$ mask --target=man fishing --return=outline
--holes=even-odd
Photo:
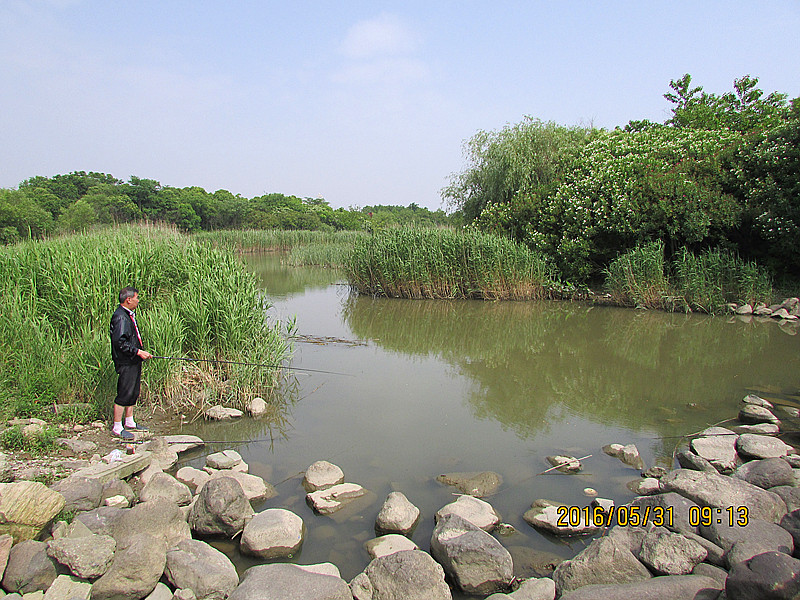
[[[138,289],[131,287],[126,287],[119,291],[119,305],[111,317],[110,326],[111,351],[116,373],[118,374],[117,393],[114,404],[112,435],[125,440],[134,440],[133,431],[147,431],[147,428],[137,424],[133,417],[133,407],[139,398],[142,362],[153,357],[150,353],[144,350],[140,333],[137,326],[134,312],[139,303]],[[123,425],[123,414],[125,419]]]

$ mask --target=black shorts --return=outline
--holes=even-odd
[[[115,369],[119,376],[117,386],[117,395],[113,403],[122,406],[133,406],[138,399],[140,392],[141,370],[141,362],[131,365],[118,365]]]

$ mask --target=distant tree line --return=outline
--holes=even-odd
[[[20,183],[17,189],[0,189],[0,243],[10,243],[30,237],[41,237],[49,233],[80,230],[103,224],[124,223],[145,220],[172,223],[185,232],[221,229],[356,230],[372,229],[405,224],[444,226],[454,224],[457,218],[441,210],[433,211],[412,202],[408,207],[378,205],[361,208],[333,209],[324,198],[302,198],[276,193],[267,194],[249,199],[225,190],[210,193],[198,186],[181,188],[163,186],[157,181],[133,176],[126,182],[104,173],[78,171],[67,174],[32,177]]]
[[[732,91],[717,95],[692,86],[690,74],[670,82],[670,91],[663,96],[672,104],[671,116],[663,123],[631,121],[623,128],[608,130],[586,127],[568,127],[527,117],[498,131],[480,131],[465,143],[466,169],[453,175],[441,194],[451,207],[461,210],[468,226],[508,235],[553,258],[564,277],[578,282],[596,278],[617,255],[647,243],[661,242],[668,260],[684,247],[695,252],[717,247],[769,267],[774,274],[800,279],[800,98],[789,101],[785,93],[765,94],[758,86],[758,79],[748,76],[735,80]]]

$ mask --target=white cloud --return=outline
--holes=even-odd
[[[395,15],[385,13],[375,18],[364,20],[357,23],[350,28],[341,46],[341,52],[346,56],[353,59],[369,59],[382,56],[394,56],[412,53],[415,49],[418,43],[417,35],[411,30]]]

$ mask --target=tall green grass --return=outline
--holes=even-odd
[[[546,259],[512,240],[471,230],[457,231],[446,229],[390,229],[356,241],[345,268],[350,285],[360,293],[403,298],[428,298],[533,299],[547,297],[555,284],[554,272]]]
[[[349,231],[338,231],[334,232],[295,230],[222,230],[198,232],[192,236],[197,241],[216,246],[229,248],[241,252],[282,251],[288,251],[295,247],[313,244],[345,244],[352,245],[355,239],[365,236],[365,232]]]
[[[655,242],[634,249],[617,257],[605,271],[605,287],[614,302],[623,306],[632,306],[673,310],[697,311],[712,314],[722,312],[728,302],[746,303],[769,302],[772,296],[772,285],[768,272],[754,263],[745,261],[732,252],[720,249],[712,249],[696,254],[684,248],[674,258],[671,264],[665,263],[663,243]]]
[[[142,226],[127,226],[85,234],[22,243],[0,249],[0,340],[6,350],[0,354],[0,395],[5,413],[38,414],[54,403],[91,403],[99,417],[105,415],[115,395],[116,376],[110,356],[109,319],[118,302],[117,291],[128,284],[139,288],[141,301],[137,314],[146,349],[157,355],[279,364],[290,352],[278,325],[265,321],[266,302],[260,292],[254,275],[247,273],[234,253],[198,243],[170,229]],[[276,370],[228,365],[223,367],[154,359],[144,364],[142,394],[145,399],[196,405],[213,401],[241,404],[254,394],[268,395],[278,382]]]

